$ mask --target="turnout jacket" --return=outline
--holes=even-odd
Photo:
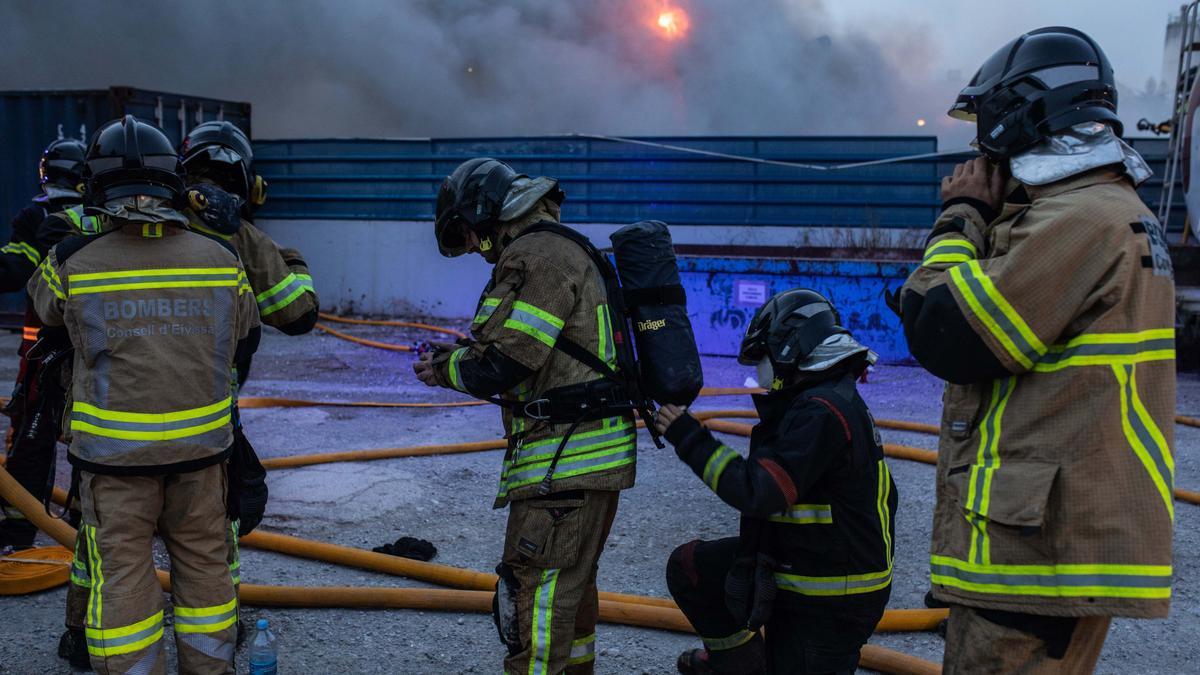
[[[977,203],[949,204],[935,225],[921,267],[910,276],[901,293],[903,321],[912,354],[933,373],[949,381],[943,396],[931,562],[932,593],[943,601],[977,607],[1044,615],[1166,617],[1171,593],[1174,462],[1172,456],[1175,401],[1174,298],[1172,269],[1163,229],[1124,176],[1104,168],[1041,187],[1027,186],[1025,203],[1006,203],[998,215]]]
[[[505,228],[492,277],[481,297],[471,328],[473,342],[435,360],[438,376],[445,385],[478,397],[498,396],[508,404],[501,415],[509,442],[494,507],[535,496],[551,465],[553,455],[572,425],[545,423],[514,413],[556,388],[601,380],[603,376],[557,348],[556,343],[563,337],[586,349],[615,370],[616,356],[607,298],[600,272],[579,245],[558,234],[540,231],[522,235],[525,229],[542,220],[550,220],[543,209]],[[637,452],[636,429],[631,412],[580,423],[571,435],[553,472],[552,492],[580,489],[617,490],[633,487]]]
[[[49,214],[68,208],[81,208],[77,204],[59,199],[51,200],[43,196],[34,199],[12,219],[10,241],[0,249],[0,292],[23,291],[30,278],[52,245],[59,240],[46,238],[40,226]],[[27,301],[23,329],[23,337],[18,353],[23,356],[36,340],[40,325],[31,303]]]
[[[678,455],[717,496],[742,514],[741,530],[742,548],[769,553],[779,564],[775,577],[780,590],[789,591],[794,602],[820,603],[831,597],[860,596],[863,603],[884,607],[890,594],[897,491],[884,458],[877,431],[867,406],[857,393],[852,376],[815,384],[799,393],[795,388],[753,397],[761,420],[753,429],[746,458],[719,441],[693,417],[684,415],[666,431]],[[753,537],[764,537],[762,542],[747,541]]]
[[[238,255],[228,246],[170,223],[143,223],[107,218],[110,229],[99,235],[70,237],[53,248],[27,286],[47,337],[64,328],[74,348],[72,395],[64,422],[72,464],[94,473],[147,474],[191,471],[223,460],[232,442],[232,364],[256,347],[259,316]]]

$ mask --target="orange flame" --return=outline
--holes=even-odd
[[[687,14],[680,9],[676,8],[670,8],[662,11],[658,14],[654,24],[664,37],[671,39],[678,39],[685,36],[689,26],[689,22]]]

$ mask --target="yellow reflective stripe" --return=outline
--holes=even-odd
[[[1026,368],[1032,368],[1035,361],[1048,350],[982,270],[978,261],[973,260],[949,269],[951,279],[972,311],[993,336],[1016,361]]]
[[[76,230],[80,229],[82,217],[82,206],[77,206],[63,212],[67,217]]]
[[[524,301],[518,300],[513,303],[513,309],[527,312],[539,318],[553,326],[561,330],[565,324],[563,320],[546,311]]]
[[[124,627],[113,629],[85,627],[85,635],[89,654],[104,657],[108,657],[140,651],[161,639],[163,632],[163,613],[160,609],[156,614],[140,622]]]
[[[151,441],[162,441],[175,440],[199,435],[212,430],[220,428],[230,422],[232,416],[228,412],[221,417],[201,425],[163,431],[141,431],[112,429],[77,420],[72,420],[72,429],[98,436],[126,440]]]
[[[60,279],[57,273],[50,264],[50,260],[48,258],[41,263],[41,272],[43,280],[46,281],[47,285],[58,298],[65,300],[67,297],[62,288]]]
[[[161,268],[138,270],[129,270],[72,274],[68,276],[70,281],[79,281],[118,279],[133,276],[141,277],[191,275],[231,275],[236,276],[240,270],[236,267],[208,267],[204,268]]]
[[[1175,359],[1175,332],[1172,328],[1147,330],[1131,333],[1100,333],[1080,335],[1064,344],[1052,345],[1033,369],[1038,372],[1052,372],[1075,366],[1099,366],[1130,365],[1143,362]]]
[[[553,633],[552,626],[554,597],[560,569],[545,569],[539,584],[535,590],[531,634],[529,675],[551,675],[549,670],[551,643]]]
[[[143,223],[142,236],[148,238],[161,238],[163,235],[163,227],[162,223]]]
[[[41,259],[40,253],[30,245],[24,242],[13,241],[0,248],[0,252],[23,256],[36,266],[40,263]]]
[[[785,511],[769,516],[768,521],[789,524],[832,524],[833,520],[832,516],[831,505],[825,504],[795,504]]]
[[[722,651],[735,648],[747,643],[753,639],[757,633],[745,629],[723,638],[709,638],[701,636],[702,642],[708,651]]]
[[[484,299],[472,321],[473,325],[478,325],[483,323],[493,315],[500,303],[500,299],[491,297]]]
[[[729,463],[733,460],[740,457],[738,453],[722,443],[710,456],[703,471],[702,480],[716,493],[720,478]]]
[[[968,559],[982,563],[990,563],[990,540],[986,531],[987,524],[985,518],[989,512],[991,487],[994,474],[1000,468],[1001,459],[999,454],[1003,415],[1016,384],[1016,377],[994,380],[989,407],[980,428],[980,442],[975,464],[971,468],[967,498],[968,512],[967,518],[973,529]]]
[[[95,528],[88,525],[83,525],[88,553],[88,560],[91,582],[91,589],[88,602],[87,612],[90,617],[90,626],[97,627],[101,626],[102,612],[102,588],[104,584],[104,578],[102,570],[102,563],[95,539]]]
[[[973,592],[1006,595],[1025,595],[1047,597],[1093,597],[1163,599],[1171,596],[1172,570],[1171,565],[1071,564],[1041,565],[995,565],[975,564],[947,556],[933,555],[931,559],[931,579],[933,583]]]
[[[572,641],[572,647],[568,661],[568,665],[578,665],[591,662],[595,660],[595,647],[596,635],[593,633],[582,638],[578,638]]]
[[[559,334],[564,325],[563,320],[531,304],[519,300],[514,302],[511,312],[503,324],[504,328],[512,329],[530,336],[536,339],[549,347],[553,348]]]
[[[464,347],[455,350],[451,355],[448,364],[448,374],[451,385],[456,389],[462,392],[466,391],[465,386],[463,383],[460,370],[460,362],[467,352],[469,348]]]
[[[931,244],[926,250],[923,257],[922,266],[929,266],[947,263],[963,263],[977,258],[977,248],[968,239],[946,239]]]
[[[1174,520],[1173,487],[1174,462],[1170,455],[1170,450],[1157,427],[1144,409],[1137,394],[1135,368],[1131,366],[1113,366],[1113,371],[1119,384],[1122,427],[1125,437],[1157,489],[1170,517]]]
[[[808,596],[824,597],[854,595],[875,592],[891,585],[892,570],[890,566],[886,570],[862,574],[830,577],[798,575],[777,572],[774,576],[780,589]]]
[[[880,459],[878,465],[877,507],[880,519],[881,530],[884,546],[884,552],[889,570],[893,565],[891,527],[890,492],[891,488],[890,471],[884,460]]]
[[[165,413],[137,413],[106,410],[84,402],[76,401],[73,405],[73,409],[104,420],[140,423],[158,423],[180,421],[202,417],[209,415],[231,406],[232,397],[228,397],[223,400],[203,407],[180,411]]]
[[[237,613],[237,598],[218,606],[194,608],[175,606],[175,632],[180,633],[211,633],[223,630],[236,623]]]
[[[234,599],[222,605],[194,608],[176,606],[173,613],[177,616],[188,617],[208,617],[223,614],[236,608],[238,600]]]

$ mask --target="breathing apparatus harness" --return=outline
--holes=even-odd
[[[601,379],[553,388],[532,401],[510,401],[497,398],[483,399],[512,411],[514,415],[532,420],[540,424],[569,424],[568,430],[559,443],[538,491],[541,496],[549,495],[556,467],[570,439],[580,424],[618,413],[635,412],[641,417],[657,447],[665,447],[653,423],[655,405],[643,392],[638,377],[640,371],[632,341],[627,308],[617,273],[611,262],[581,233],[553,221],[541,221],[520,232],[508,242],[533,233],[546,232],[566,238],[582,248],[601,275],[608,304],[617,364],[615,369],[586,348],[560,334],[553,348],[601,375]],[[518,439],[517,448],[520,448],[527,430]]]

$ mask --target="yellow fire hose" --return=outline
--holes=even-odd
[[[484,613],[491,611],[493,580],[485,590],[461,590],[359,587],[297,587],[244,584],[240,586],[240,600],[248,605],[278,607],[352,607],[414,609],[437,611],[466,611]],[[601,620],[605,622],[690,633],[694,631],[678,609],[666,606],[615,601],[602,597],[600,605]],[[20,511],[39,528],[64,546],[73,548],[76,531],[63,521],[49,517],[38,501],[4,470],[0,468],[0,495]],[[890,673],[928,675],[942,672],[939,665],[877,646],[867,645],[863,647],[861,663],[864,667]],[[241,541],[252,546],[255,540],[290,546],[295,545],[345,555],[340,549],[349,550],[357,558],[369,559],[373,556],[394,557],[266,533],[251,533]],[[910,610],[900,619],[930,629],[923,610]],[[491,575],[438,565],[431,565],[471,576],[472,582],[477,585]],[[169,574],[159,570],[158,575],[164,590],[170,589]],[[385,563],[416,563],[396,558]]]

